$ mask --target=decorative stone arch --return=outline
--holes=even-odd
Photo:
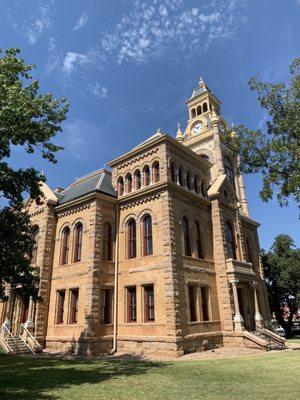
[[[77,224],[80,223],[82,224],[84,232],[86,232],[86,228],[85,224],[86,225],[83,218],[79,217],[75,219],[71,225],[72,229],[73,230],[74,230]]]
[[[63,230],[67,227],[69,227],[71,234],[73,230],[73,228],[72,224],[68,221],[66,223],[65,221],[61,227],[60,227],[58,231],[57,240],[60,241]]]
[[[125,217],[124,218],[121,224],[120,225],[120,226],[123,232],[124,228],[125,230],[127,225],[130,219],[134,219],[136,222],[137,224],[138,222],[138,216],[136,214],[132,213],[131,213],[129,214]]]

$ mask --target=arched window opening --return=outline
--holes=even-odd
[[[176,182],[176,173],[175,166],[174,162],[171,162],[170,166],[171,176],[171,180],[174,182]]]
[[[154,183],[159,182],[160,178],[160,173],[159,162],[155,162],[152,167],[153,179],[153,181]]]
[[[135,190],[139,190],[141,187],[141,175],[140,170],[136,170],[134,174],[134,182]]]
[[[194,118],[196,117],[196,111],[194,107],[191,111],[191,117]]]
[[[126,193],[130,193],[132,190],[132,176],[129,172],[126,176]]]
[[[224,162],[225,172],[229,180],[234,188],[235,188],[235,178],[233,166],[231,161],[228,157],[224,157]]]
[[[227,252],[228,258],[231,258],[236,259],[236,248],[234,234],[232,225],[228,222],[226,224],[226,236],[227,248]]]
[[[130,219],[130,220],[128,223],[128,258],[135,258],[136,256],[136,223],[134,219]]]
[[[33,247],[32,249],[31,260],[31,264],[36,264],[37,259],[38,247],[39,229],[38,227],[35,227],[32,232]]]
[[[201,115],[202,113],[202,109],[200,104],[197,108],[197,115]]]
[[[197,257],[203,259],[204,257],[203,247],[202,243],[201,232],[200,225],[198,221],[195,222],[196,228],[196,235],[197,253]]]
[[[103,239],[103,256],[104,260],[111,261],[113,260],[113,231],[112,226],[109,222],[105,222],[104,226]]]
[[[81,261],[82,247],[82,242],[83,226],[80,222],[76,224],[75,229],[75,233],[74,252],[74,262],[76,262]]]
[[[184,254],[187,256],[191,256],[191,252],[190,237],[190,233],[189,222],[187,218],[185,217],[183,217],[183,227],[184,245]]]
[[[178,181],[180,186],[183,186],[183,173],[181,168],[179,168],[178,173]]]
[[[186,175],[186,181],[187,187],[190,191],[191,189],[191,181],[190,174],[188,171]]]
[[[145,166],[143,170],[144,180],[144,186],[149,186],[151,181],[150,174],[150,169],[148,165],[146,166]]]
[[[209,161],[209,156],[205,155],[206,154],[201,154],[201,158],[202,158]]]
[[[65,227],[62,233],[62,242],[61,261],[61,265],[64,265],[68,263],[69,253],[70,235],[70,231],[69,227]]]
[[[122,177],[121,176],[118,180],[117,189],[118,187],[118,195],[121,196],[124,194],[124,181]]]
[[[203,105],[203,113],[207,112],[208,111],[208,107],[206,102],[204,102]]]
[[[152,219],[150,215],[146,215],[143,220],[143,255],[145,256],[152,255],[153,253],[153,246],[152,227]]]
[[[194,189],[197,194],[199,193],[199,183],[198,178],[196,175],[194,178]]]

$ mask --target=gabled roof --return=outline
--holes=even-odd
[[[111,177],[111,172],[105,169],[101,169],[78,179],[67,188],[64,190],[55,194],[58,198],[58,204],[61,205],[90,193],[95,192],[99,192],[104,193],[111,196],[117,196],[112,186]]]
[[[133,148],[136,149],[146,144],[149,144],[156,139],[163,136],[164,134],[160,131],[159,127],[158,129],[155,134],[154,134],[142,142],[138,145]]]
[[[58,200],[56,195],[49,187],[45,182],[41,182],[39,183],[41,192],[42,192],[47,203],[55,205],[57,204]],[[27,207],[28,207],[32,199],[30,198],[32,197],[28,197],[25,201],[24,206]]]
[[[223,175],[219,175],[210,187],[207,192],[208,196],[210,197],[214,197],[218,196],[220,192],[222,187],[226,184],[231,193],[237,202],[238,200],[238,198],[235,191],[226,174],[221,174]]]

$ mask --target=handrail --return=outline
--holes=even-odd
[[[257,331],[263,334],[269,338],[269,339],[274,341],[284,346],[285,346],[286,339],[271,331],[265,328],[257,328]]]
[[[15,338],[11,333],[7,327],[7,326],[3,324],[1,327],[1,332],[2,330],[6,330],[6,331],[11,338],[13,339],[14,347],[18,347],[17,346],[15,343]],[[12,353],[13,351],[12,349],[5,338],[5,337],[4,333],[3,336],[2,336],[6,345]]]
[[[26,336],[27,334],[33,342],[35,347],[41,348],[41,346],[37,340],[30,332],[25,325],[26,324],[21,323],[21,327],[23,330],[20,336],[29,349],[34,353],[34,347],[32,348],[30,348],[27,342],[21,336],[24,331],[26,332]]]

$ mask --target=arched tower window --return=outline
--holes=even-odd
[[[139,190],[141,187],[141,175],[140,170],[136,170],[134,174],[134,182],[135,190]]]
[[[150,173],[150,169],[148,165],[146,165],[143,170],[144,180],[144,186],[149,186],[150,184],[150,178],[151,180]]]
[[[207,155],[203,154],[201,154],[201,158],[208,160],[209,160],[209,157]]]
[[[113,259],[113,231],[112,226],[109,222],[105,222],[104,226],[103,237],[103,256],[104,260],[112,261]]]
[[[235,178],[233,166],[231,161],[228,157],[224,157],[224,162],[225,172],[233,187],[235,188]]]
[[[190,233],[189,222],[187,218],[185,217],[183,217],[183,229],[184,247],[184,254],[187,256],[191,256],[191,252],[190,237]]]
[[[75,234],[74,249],[74,262],[82,261],[81,260],[82,248],[82,242],[83,226],[81,222],[80,222],[76,224],[75,229],[74,236]]]
[[[191,189],[191,181],[190,174],[188,171],[186,175],[186,181],[187,187],[190,191]]]
[[[191,118],[195,118],[196,116],[196,111],[194,107],[192,110],[191,108]]]
[[[203,251],[203,247],[202,243],[201,232],[200,225],[198,221],[195,221],[196,230],[196,234],[197,252],[197,257],[202,259],[204,258]]]
[[[70,229],[69,227],[65,227],[63,230],[62,235],[62,239],[61,237],[62,242],[61,246],[61,265],[64,265],[68,263],[69,254],[70,234]]]
[[[124,181],[122,177],[121,176],[118,180],[117,187],[119,197],[120,195],[121,197],[124,193]]]
[[[202,109],[200,104],[197,108],[197,115],[201,115],[202,113]]]
[[[197,175],[195,175],[194,180],[194,189],[197,194],[199,193],[199,183]]]
[[[231,223],[227,221],[226,224],[226,236],[227,248],[227,252],[228,258],[231,258],[236,259],[236,248],[234,234],[233,228]]]
[[[159,182],[160,178],[160,173],[159,162],[155,162],[152,167],[153,179],[153,181],[154,183]]]
[[[134,219],[130,219],[128,223],[127,229],[128,239],[128,258],[135,258],[136,256],[136,223]]]
[[[143,219],[143,255],[146,256],[153,254],[153,246],[152,227],[152,219],[150,215],[146,215]]]
[[[178,179],[180,186],[183,186],[183,173],[181,168],[179,168],[178,173]]]
[[[208,107],[206,102],[204,102],[203,105],[203,113],[207,112],[208,111]]]
[[[171,162],[170,167],[171,176],[171,180],[174,182],[176,182],[176,173],[175,166],[174,162]]]
[[[132,176],[129,172],[126,176],[126,192],[129,193],[132,191]]]
[[[31,262],[32,264],[36,264],[37,259],[38,247],[39,229],[40,228],[36,226],[33,230],[32,232],[33,248],[32,247]]]

